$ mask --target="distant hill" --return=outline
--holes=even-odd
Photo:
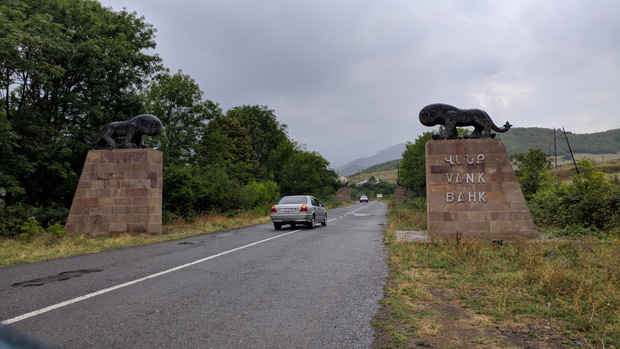
[[[570,154],[566,139],[567,138],[574,153],[588,153],[593,154],[616,153],[620,151],[620,129],[588,134],[577,134],[567,131],[566,138],[561,129],[556,129],[556,134],[557,156]],[[520,153],[526,153],[531,148],[537,148],[542,150],[550,156],[554,155],[554,142],[553,129],[537,128],[515,128],[504,134],[498,134],[497,137],[502,139],[509,155],[511,156]]]
[[[574,153],[603,154],[616,153],[620,152],[620,129],[588,134],[578,134],[567,131],[566,138],[561,129],[556,129],[556,145],[558,157],[570,154],[566,140],[567,138]],[[532,148],[537,148],[542,150],[550,156],[554,156],[554,142],[553,129],[539,128],[512,128],[508,133],[496,135],[502,139],[509,156],[521,153],[526,153]],[[406,147],[406,143],[401,143],[378,152],[373,156],[354,160],[335,169],[340,175],[347,176],[360,172],[376,172],[396,169]]]
[[[383,163],[391,160],[400,159],[405,148],[405,143],[401,143],[377,152],[374,156],[366,157],[354,160],[341,166],[336,167],[335,169],[340,175],[347,176],[357,173],[374,165]]]
[[[393,160],[392,160],[379,164],[371,166],[363,170],[362,172],[367,173],[372,172],[387,171],[397,169],[399,164],[400,164],[401,158]]]

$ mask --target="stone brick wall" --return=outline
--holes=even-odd
[[[429,237],[440,236],[450,239],[455,238],[457,233],[462,233],[464,237],[485,238],[495,240],[508,240],[520,238],[536,238],[538,233],[532,219],[503,143],[500,139],[460,139],[458,140],[432,140],[426,143],[426,163],[428,218]]]
[[[341,202],[350,202],[351,200],[350,189],[348,188],[339,188],[336,195],[337,200]]]
[[[69,234],[84,234],[90,236],[105,236],[125,234],[135,235],[144,234],[154,235],[162,233],[162,186],[163,160],[162,153],[157,149],[138,149],[92,150],[88,153],[80,179],[72,204],[65,228]]]

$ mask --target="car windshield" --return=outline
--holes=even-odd
[[[306,197],[296,196],[287,196],[289,197],[284,197],[280,200],[279,204],[306,204],[307,201]]]

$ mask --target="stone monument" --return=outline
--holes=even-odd
[[[351,201],[350,189],[345,187],[341,187],[343,188],[339,188],[336,195],[337,200],[343,203],[347,203]]]
[[[438,236],[450,239],[461,233],[463,237],[483,238],[493,240],[509,240],[521,238],[536,238],[538,234],[505,148],[501,139],[494,139],[494,135],[489,131],[505,132],[511,127],[508,122],[502,129],[495,126],[486,113],[475,109],[464,111],[447,105],[431,105],[420,111],[420,120],[425,125],[429,124],[428,120],[432,118],[434,123],[444,125],[446,133],[426,143],[426,176],[428,223],[429,237]],[[465,139],[456,139],[456,126],[473,126],[476,130]]]
[[[408,190],[405,187],[399,186],[397,187],[396,187],[394,192],[395,200],[398,201],[404,201],[409,199],[409,194]]]
[[[79,180],[65,228],[69,234],[83,234],[89,236],[112,236],[124,234],[135,235],[145,234],[152,235],[162,234],[162,209],[163,153],[151,148],[146,148],[142,142],[142,135],[157,135],[161,130],[161,124],[156,117],[149,115],[142,115],[125,122],[117,122],[106,125],[96,142],[87,142],[93,146],[102,139],[106,141],[109,149],[89,151]],[[125,138],[125,146],[131,149],[118,149],[116,141],[120,138]]]

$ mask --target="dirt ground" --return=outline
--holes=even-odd
[[[524,324],[503,322],[499,323],[494,321],[492,317],[478,314],[472,308],[464,308],[458,297],[452,297],[453,289],[436,289],[427,291],[432,295],[430,300],[414,305],[416,312],[426,314],[414,325],[416,329],[413,335],[405,337],[402,343],[395,343],[392,335],[384,328],[380,326],[375,326],[375,340],[372,347],[376,349],[383,348],[529,348],[535,349],[548,348],[591,348],[597,346],[565,334],[551,323],[543,321],[535,321]],[[394,321],[390,322],[390,306],[383,304],[375,318],[375,322],[386,324],[402,329],[401,333],[405,333],[412,325],[400,324]]]

